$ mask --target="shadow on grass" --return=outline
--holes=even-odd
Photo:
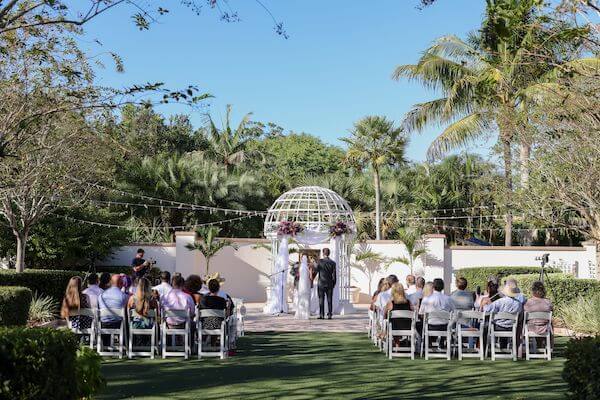
[[[563,398],[566,387],[560,376],[564,360],[519,362],[466,360],[462,361],[393,359],[388,360],[370,344],[365,335],[344,333],[296,333],[266,332],[242,337],[238,344],[240,350],[236,356],[224,361],[209,359],[184,361],[179,359],[155,360],[140,359],[128,361],[111,360],[104,362],[103,371],[108,381],[108,388],[100,398],[108,399],[131,398],[188,398],[217,399],[237,398],[252,399],[279,398],[301,399],[324,398],[355,398],[382,399],[391,398],[414,399],[556,399]],[[564,342],[559,341],[556,346],[559,354]]]

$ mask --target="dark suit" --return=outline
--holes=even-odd
[[[336,263],[328,257],[319,260],[314,272],[318,275],[318,290],[320,313],[320,317],[324,317],[324,304],[325,296],[327,296],[328,308],[328,316],[332,316],[333,298],[333,290],[336,284],[337,277],[336,272]]]

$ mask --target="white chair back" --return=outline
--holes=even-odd
[[[225,318],[225,310],[219,309],[199,309],[199,314],[201,318],[210,317],[214,317]]]

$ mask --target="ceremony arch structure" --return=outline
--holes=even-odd
[[[332,258],[337,264],[337,281],[333,296],[334,304],[334,314],[350,314],[354,310],[350,301],[350,256],[352,239],[356,233],[356,225],[353,212],[346,200],[332,190],[316,186],[304,186],[295,188],[281,195],[268,210],[264,225],[264,236],[271,240],[272,261],[271,276],[271,283],[268,289],[267,302],[263,310],[265,314],[287,313],[288,309],[286,291],[286,286],[289,264],[289,247],[290,241],[302,248],[329,243]],[[286,224],[298,232],[286,232],[282,226]]]

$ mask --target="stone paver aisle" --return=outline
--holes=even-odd
[[[354,305],[356,312],[350,315],[342,316],[334,315],[332,320],[319,320],[316,316],[312,316],[310,320],[296,320],[293,313],[274,316],[262,314],[263,303],[250,303],[246,305],[247,312],[245,322],[245,330],[251,332],[263,332],[267,331],[290,332],[307,332],[311,331],[332,332],[365,332],[368,324],[368,305]]]

